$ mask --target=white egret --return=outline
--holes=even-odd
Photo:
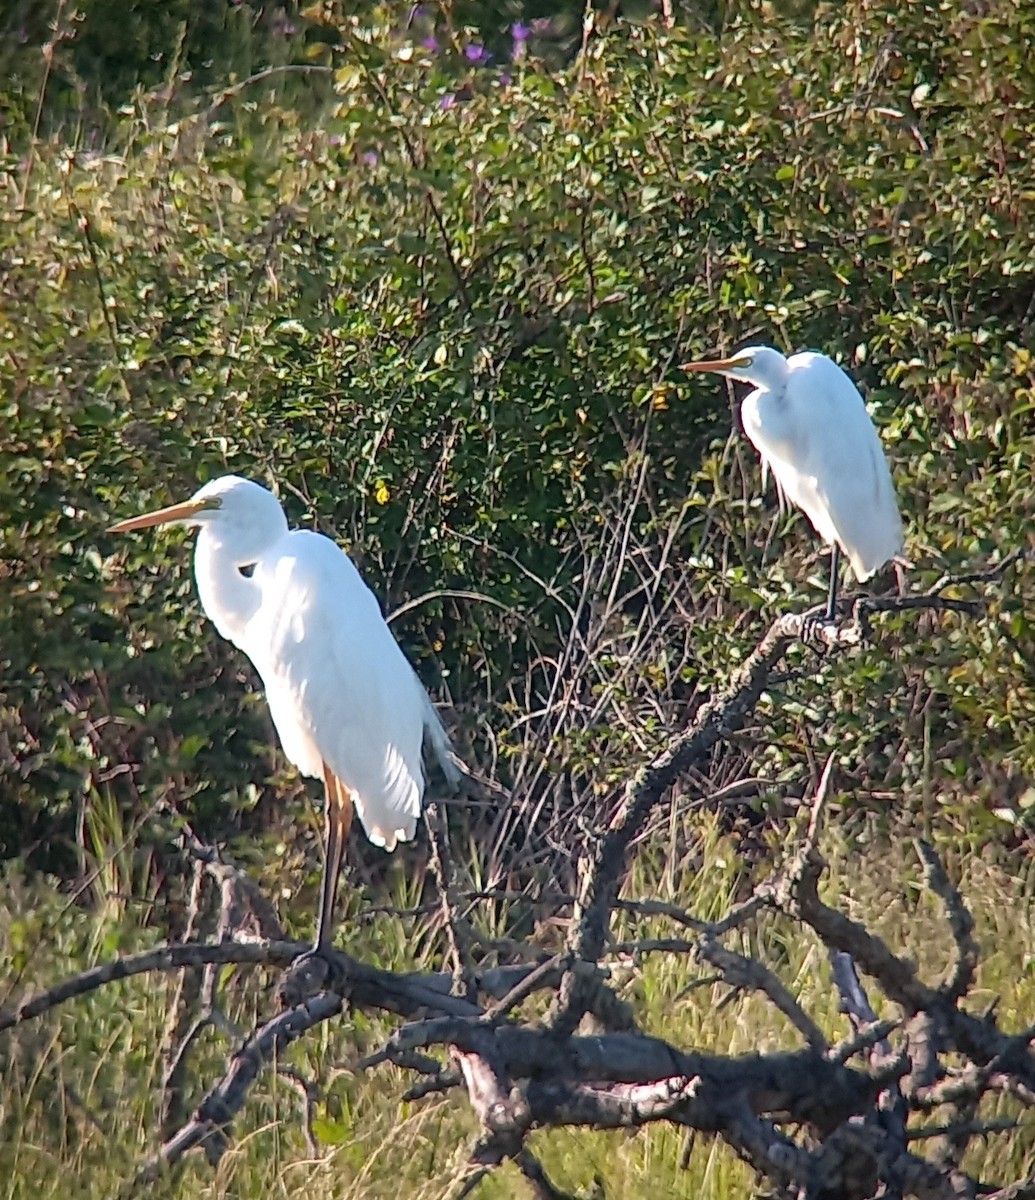
[[[831,546],[830,586],[825,621],[835,620],[840,550],[848,556],[857,579],[864,581],[892,559],[900,565],[904,544],[903,528],[890,471],[878,436],[860,393],[848,375],[826,355],[805,351],[788,357],[770,346],[749,346],[729,358],[683,364],[683,371],[710,372],[755,385],[741,406],[743,428],[761,456],[764,481],[769,470],[775,477],[782,507],[785,497],[804,512],[819,535]]]
[[[169,523],[199,528],[193,567],[202,607],[219,632],[250,657],[264,685],[272,718],[287,756],[304,775],[323,779],[326,796],[326,860],[315,950],[321,952],[331,945],[332,913],[345,842],[355,811],[370,841],[389,850],[414,836],[424,791],[422,755],[425,740],[453,786],[458,776],[447,735],[423,686],[392,635],[377,602],[348,556],[329,538],[313,532],[289,529],[281,504],[267,488],[231,474],[208,482],[185,502],[117,523],[110,531],[121,533]]]

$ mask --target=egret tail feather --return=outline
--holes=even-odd
[[[439,765],[452,792],[459,789],[462,772],[446,730],[426,691],[422,688],[424,707],[424,736],[426,746],[430,748],[432,755]]]

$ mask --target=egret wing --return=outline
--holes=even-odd
[[[246,649],[263,679],[272,716],[288,757],[305,773],[319,776],[324,761],[353,794],[357,813],[370,840],[391,849],[397,840],[412,838],[420,812],[423,789],[421,757],[427,698],[414,672],[385,623],[378,604],[349,558],[328,537],[298,530],[283,539],[278,555],[256,568],[265,592],[260,611],[249,625]]]
[[[864,580],[903,548],[903,532],[891,475],[877,431],[853,382],[833,361],[822,355],[808,353],[792,356],[786,394],[786,409],[780,441],[765,448],[773,472],[792,502],[801,507],[824,540],[839,543],[849,558],[857,577]]]

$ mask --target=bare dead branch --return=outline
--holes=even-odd
[[[287,939],[276,912],[255,881],[237,865],[227,860],[218,848],[202,842],[188,826],[184,835],[184,850],[197,862],[203,864],[207,873],[220,889],[223,900],[222,910],[228,929],[236,931],[247,926],[246,915],[252,917],[259,935],[270,941],[282,941]]]
[[[808,1016],[774,972],[760,962],[725,948],[713,939],[705,937],[696,944],[696,956],[721,971],[725,981],[735,987],[762,992],[799,1032],[811,1048],[823,1052],[829,1047],[826,1036],[815,1022]]]
[[[184,1112],[185,1080],[188,1061],[187,1049],[197,1035],[192,1031],[197,1022],[195,1013],[200,991],[196,973],[183,968],[178,974],[171,990],[167,1022],[163,1035],[161,1054],[163,1065],[162,1095],[159,1122],[162,1137],[168,1137],[181,1124]],[[201,912],[204,872],[204,865],[196,860],[192,865],[191,885],[188,891],[185,920],[181,934],[182,940],[188,941],[196,938]]]
[[[468,1195],[488,1172],[510,1159],[536,1198],[563,1198],[529,1145],[538,1130],[562,1126],[633,1130],[658,1121],[720,1138],[757,1171],[775,1196],[942,1200],[1035,1195],[1027,1180],[1007,1186],[985,1184],[959,1166],[970,1140],[1013,1127],[985,1108],[986,1097],[1007,1094],[1023,1106],[1035,1106],[1034,1029],[1004,1033],[994,1007],[980,1017],[959,1008],[974,979],[978,953],[970,914],[931,846],[917,845],[928,886],[941,898],[957,952],[946,982],[936,987],[871,929],[818,898],[825,865],[820,847],[832,786],[834,756],[827,759],[796,847],[779,870],[715,922],[655,899],[619,898],[628,855],[677,778],[696,766],[695,787],[707,788],[703,764],[713,747],[745,724],[792,641],[811,629],[806,618],[795,614],[776,620],[723,693],[702,706],[686,729],[629,781],[599,837],[584,823],[587,844],[576,893],[486,889],[485,896],[574,909],[564,948],[556,955],[509,936],[492,938],[492,952],[513,956],[504,966],[478,965],[487,943],[475,937],[461,906],[475,898],[455,888],[443,825],[436,825],[433,852],[453,971],[388,972],[340,952],[301,956],[308,946],[273,937],[247,941],[241,923],[279,932],[272,909],[261,917],[249,878],[207,846],[190,849],[219,894],[216,942],[188,941],[102,965],[30,997],[0,1015],[1,1032],[99,987],[149,971],[207,971],[193,1024],[178,1024],[173,1066],[183,1074],[187,1053],[206,1023],[227,1023],[216,1006],[216,966],[231,962],[283,971],[276,991],[284,1008],[249,1034],[190,1119],[170,1134],[130,1186],[140,1190],[200,1147],[214,1165],[227,1151],[235,1122],[260,1072],[272,1066],[299,1092],[309,1152],[318,1153],[311,1122],[316,1086],[277,1060],[291,1042],[348,1007],[379,1010],[403,1018],[383,1047],[360,1063],[365,1070],[389,1060],[419,1077],[405,1094],[412,1099],[463,1086],[482,1130],[454,1181],[454,1193]],[[717,969],[716,981],[757,991],[799,1031],[807,1047],[796,1052],[726,1056],[688,1050],[636,1029],[632,1008],[611,987],[603,954],[685,953]],[[814,934],[831,955],[833,977],[853,1034],[835,1045],[772,967],[721,940],[773,908]],[[868,635],[870,613],[921,608],[951,612],[971,603],[941,593],[979,576],[947,581],[920,597],[856,601],[852,621],[820,629],[818,637],[829,649],[846,649]],[[609,941],[615,911],[673,922],[688,936]],[[548,1021],[534,1024],[521,1006],[541,990],[556,992]],[[876,1008],[896,1007],[896,1020],[879,1021],[855,966],[884,994]],[[908,1118],[937,1110],[936,1124],[909,1130]],[[612,601],[622,594],[612,579]]]
[[[218,849],[202,842],[189,826],[185,824],[181,842],[193,866],[187,921],[182,940],[193,940],[202,921],[206,879],[214,885],[218,902],[215,923],[215,941],[228,942],[250,925],[266,938],[283,941],[285,935],[273,909],[256,884],[235,864],[225,861]],[[240,1041],[244,1036],[220,1009],[217,999],[219,965],[210,963],[204,966],[199,987],[195,972],[184,969],[181,973],[167,1032],[161,1120],[162,1136],[169,1136],[182,1122],[185,1084],[190,1054],[202,1033],[211,1026],[224,1031]]]
[[[969,990],[972,985],[979,955],[979,951],[974,935],[974,922],[959,893],[951,884],[940,860],[930,845],[921,839],[917,839],[915,845],[923,865],[925,881],[930,889],[942,900],[957,952],[956,961],[949,979],[942,989],[948,1000],[954,1002],[962,998]]]
[[[116,959],[81,973],[56,985],[44,992],[23,1000],[0,1014],[0,1032],[38,1016],[65,1002],[112,983],[140,974],[189,967],[198,968],[208,963],[233,963],[282,967],[304,950],[303,944],[291,942],[267,942],[211,944],[191,942],[162,947],[137,955]]]
[[[298,1093],[302,1112],[302,1126],[308,1152],[314,1159],[319,1152],[318,1146],[313,1127],[313,1121],[320,1098],[320,1089],[315,1083],[293,1067],[280,1063],[277,1067],[277,1075],[284,1080]]]
[[[801,617],[784,617],[776,621],[733,679],[728,689],[702,707],[689,729],[677,737],[670,747],[630,779],[616,814],[597,845],[582,876],[568,949],[576,959],[597,961],[605,947],[610,913],[616,898],[630,844],[641,831],[650,811],[684,770],[703,758],[718,741],[739,729],[765,689],[771,671],[801,628]],[[562,984],[553,1020],[557,1032],[569,1032],[575,1028],[587,1008],[587,1000],[573,973],[568,971]]]
[[[950,1123],[910,1130],[907,1135],[907,1140],[911,1142],[943,1137],[951,1137],[956,1138],[962,1135],[968,1139],[993,1133],[1011,1131],[1020,1127],[1021,1121],[1014,1119],[1002,1118],[983,1122],[972,1122],[962,1127],[956,1124]]]
[[[987,1191],[982,1194],[982,1200],[1035,1200],[1035,1181],[1021,1181],[1012,1185],[992,1191]]]
[[[398,1013],[410,1020],[395,1032],[384,1056],[428,1078],[411,1091],[418,1095],[464,1083],[486,1131],[462,1179],[470,1186],[481,1171],[508,1157],[534,1171],[524,1140],[536,1129],[564,1124],[626,1129],[660,1120],[719,1135],[779,1187],[807,1189],[841,1179],[845,1196],[864,1196],[861,1178],[883,1179],[886,1195],[976,1196],[976,1185],[954,1164],[916,1158],[881,1104],[912,1067],[907,1058],[880,1044],[894,1027],[871,1020],[873,1010],[857,982],[840,985],[859,1027],[853,1043],[828,1050],[822,1034],[804,1022],[803,1035],[825,1050],[732,1058],[685,1052],[662,1040],[631,1032],[578,1037],[504,1020],[535,990],[558,985],[568,972],[597,974],[597,967],[561,956],[538,965],[488,969],[473,976],[478,994],[499,998],[487,1008],[451,993],[452,977],[448,973],[403,975],[383,971],[338,953],[331,956],[323,983],[334,987],[267,1021],[247,1041],[191,1119],[140,1172],[139,1181],[152,1180],[198,1146],[215,1162],[225,1152],[233,1122],[255,1077],[287,1044],[317,1023],[335,1017],[346,1003]],[[42,1012],[89,987],[142,972],[231,960],[277,966],[305,949],[297,943],[231,943],[172,947],[105,966],[25,1003],[8,1016],[8,1024]],[[825,770],[812,810],[805,842],[777,881],[755,894],[801,904],[811,927],[826,930],[825,918],[817,921],[807,884],[810,873],[822,870],[817,843],[831,774]],[[862,943],[879,982],[890,958],[893,984],[905,972],[907,996],[933,1002],[949,1045],[958,1048],[959,1029],[944,993],[929,988],[864,929]],[[695,940],[739,986],[756,985],[779,1007],[780,990],[754,973],[749,959],[724,950],[713,937]],[[924,1108],[992,1090],[992,1069],[962,1080],[955,1095],[947,1089],[917,1099]],[[1027,1038],[1002,1035],[991,1027],[1001,1049],[994,1074],[1014,1079]],[[849,1057],[871,1047],[878,1052],[867,1072],[846,1065]],[[786,1123],[812,1131],[818,1141],[812,1150],[781,1128]],[[946,1123],[957,1139],[982,1133],[977,1117],[971,1124]],[[452,1071],[424,1051],[445,1047],[456,1066]],[[847,936],[836,921],[831,927],[854,942],[861,938],[853,922]]]
[[[884,1040],[899,1027],[899,1022],[891,1020],[861,1025],[851,1037],[830,1047],[828,1055],[833,1061],[846,1062],[856,1055]]]
[[[468,920],[461,915],[454,875],[446,821],[439,805],[435,803],[428,805],[425,813],[431,849],[431,866],[438,883],[440,905],[449,940],[453,961],[454,992],[472,999],[476,993],[470,949],[476,938]]]
[[[562,1191],[552,1184],[538,1159],[525,1147],[514,1158],[515,1163],[528,1182],[535,1200],[580,1200],[576,1195]]]
[[[185,967],[199,969],[210,963],[248,965],[282,969],[304,955],[310,947],[307,943],[256,941],[245,942],[183,943],[117,959],[74,976],[0,1013],[0,1032],[37,1017],[59,1005],[111,983],[147,973],[171,971]],[[423,973],[401,974],[382,971],[336,951],[332,963],[325,964],[328,974],[332,969],[340,986],[355,1003],[369,1003],[407,1017],[426,1011],[481,1016],[481,1009],[470,1001],[450,995],[451,975],[447,973]],[[513,967],[487,968],[476,973],[477,989],[490,997],[502,998],[535,967],[521,965]]]
[[[1035,1087],[1035,1062],[1026,1039],[1002,1034],[995,1025],[960,1009],[940,991],[920,981],[912,964],[892,953],[885,943],[856,922],[826,905],[818,897],[818,882],[824,864],[817,852],[800,857],[773,896],[775,903],[811,927],[828,947],[845,952],[869,975],[876,979],[885,993],[910,1017],[922,1012],[930,1014],[954,1039],[958,1048],[982,1065],[998,1059],[1007,1062],[1026,1086]]]
[[[843,952],[833,950],[830,954],[834,980],[841,998],[841,1010],[848,1015],[857,1035],[863,1029],[872,1030],[878,1026],[878,1018],[860,981],[851,957]],[[898,1158],[906,1151],[908,1110],[899,1081],[897,1077],[878,1098],[876,1111],[865,1118],[880,1127],[889,1148],[884,1152]],[[869,1050],[870,1063],[878,1070],[896,1059],[887,1037],[872,1038]],[[896,1195],[901,1195],[901,1188],[893,1181],[888,1181]]]
[[[217,1164],[228,1147],[228,1134],[233,1119],[244,1103],[249,1088],[261,1069],[301,1034],[341,1012],[342,1002],[339,996],[327,993],[295,1009],[281,1013],[256,1031],[234,1055],[226,1075],[208,1094],[189,1123],[163,1144],[157,1155],[139,1171],[133,1185],[134,1189],[153,1182],[174,1165],[190,1150],[199,1146],[203,1148],[211,1165]]]
[[[554,986],[564,973],[570,966],[570,961],[567,956],[556,955],[532,970],[503,997],[486,1010],[484,1020],[491,1022],[500,1019],[516,1007],[537,990]]]
[[[432,1094],[445,1092],[461,1085],[463,1081],[459,1072],[452,1069],[440,1069],[438,1073],[415,1083],[403,1093],[403,1100],[408,1101],[418,1100]]]

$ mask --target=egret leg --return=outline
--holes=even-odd
[[[836,606],[838,587],[838,579],[840,564],[840,545],[835,541],[832,546],[830,568],[830,578],[828,600],[825,620],[829,623],[836,622]]]
[[[350,793],[324,763],[326,852],[325,868],[322,886],[321,901],[315,949],[319,953],[332,948],[333,910],[346,841],[353,817],[353,806]]]

